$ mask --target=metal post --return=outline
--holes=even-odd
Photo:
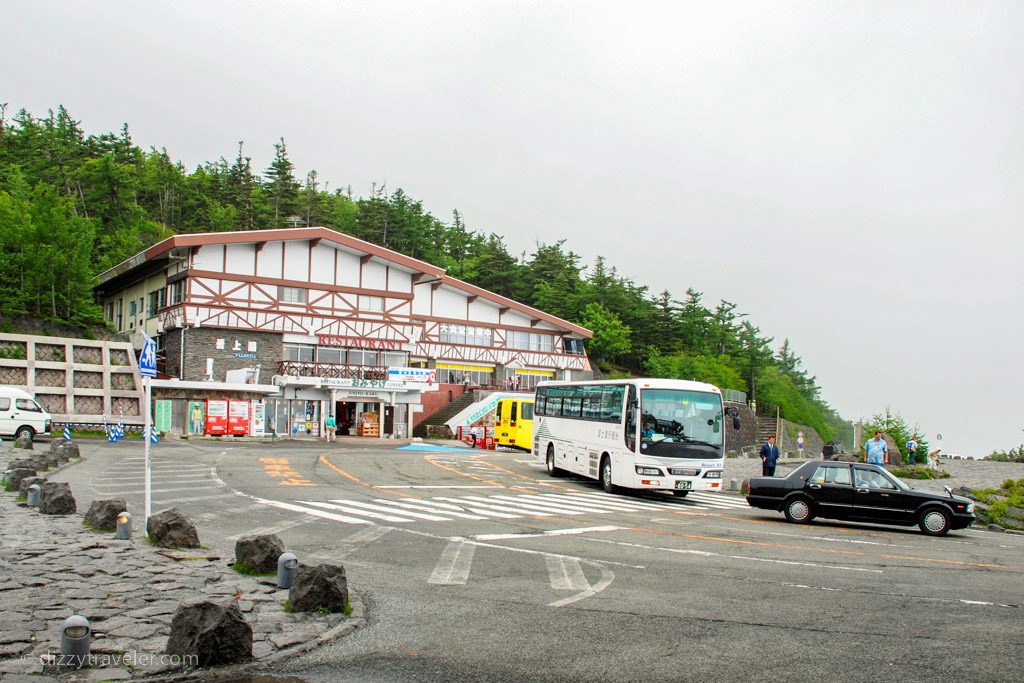
[[[145,412],[144,453],[144,513],[143,528],[148,529],[148,520],[151,515],[151,446],[150,431],[152,426],[151,409],[151,377],[144,377],[145,393],[145,404],[144,408]]]

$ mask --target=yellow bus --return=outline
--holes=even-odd
[[[509,447],[529,452],[532,448],[534,396],[530,395],[519,398],[503,398],[498,401],[495,414],[494,440],[496,445]]]

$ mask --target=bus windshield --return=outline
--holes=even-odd
[[[719,454],[723,445],[723,408],[720,396],[712,393],[695,391],[664,389],[642,389],[640,396],[641,453],[655,457],[704,458]]]

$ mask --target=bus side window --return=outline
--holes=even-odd
[[[626,446],[632,451],[636,451],[637,412],[638,405],[636,391],[635,387],[629,386],[627,397],[625,429],[624,432],[624,438]]]
[[[514,401],[510,403],[510,414],[509,418],[512,425],[515,425],[517,418],[517,412],[518,402]]]
[[[502,419],[502,412],[504,401],[498,401],[497,405],[495,418],[498,423],[500,423]]]

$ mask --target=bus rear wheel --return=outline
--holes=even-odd
[[[555,450],[553,444],[549,444],[546,456],[546,465],[548,474],[552,477],[562,477],[563,471],[555,466]]]
[[[616,492],[618,487],[615,486],[612,482],[612,475],[611,460],[609,456],[605,456],[602,460],[600,470],[600,482],[602,487],[605,492],[610,494]]]

